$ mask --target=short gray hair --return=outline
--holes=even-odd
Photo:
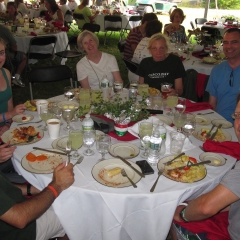
[[[158,33],[157,33],[153,35],[152,36],[149,40],[148,45],[147,49],[148,47],[148,50],[150,50],[153,42],[159,40],[164,40],[165,44],[167,48],[168,51],[170,47],[170,42],[168,36],[167,38],[164,34]]]
[[[79,49],[83,54],[84,50],[83,45],[82,43],[84,39],[87,35],[90,35],[96,43],[98,48],[99,44],[99,40],[97,36],[93,33],[87,30],[85,30],[79,34],[77,40],[77,44]]]

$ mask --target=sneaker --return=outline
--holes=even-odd
[[[25,84],[21,81],[20,77],[19,79],[17,79],[14,77],[12,77],[12,83],[16,85],[21,87],[25,87]]]

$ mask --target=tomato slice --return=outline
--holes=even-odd
[[[41,132],[38,132],[37,137],[37,138],[41,138],[40,133]]]
[[[194,158],[193,157],[189,157],[189,160],[193,163],[195,164],[196,162],[197,164],[197,160]]]
[[[26,159],[31,162],[37,161],[36,160],[36,156],[32,153],[31,152],[26,155]]]
[[[22,120],[26,120],[27,118],[26,117],[22,117]]]
[[[39,161],[43,161],[47,159],[47,156],[42,154],[37,156],[36,155],[36,160]]]
[[[186,166],[185,165],[184,170],[189,170],[191,168]]]
[[[201,136],[204,136],[206,133],[206,131],[203,131],[201,134]]]

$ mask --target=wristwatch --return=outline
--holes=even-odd
[[[184,207],[180,213],[179,216],[180,214],[181,219],[185,222],[189,222],[189,221],[185,216],[185,211],[186,207]]]
[[[31,184],[27,184],[27,196],[32,196],[31,191],[31,187],[32,185]]]

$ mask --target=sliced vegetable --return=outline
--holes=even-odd
[[[186,167],[185,165],[184,170],[189,170],[191,168],[187,166]]]
[[[36,156],[32,153],[31,152],[26,155],[26,159],[31,162],[37,161],[36,160]]]
[[[195,164],[196,162],[197,164],[197,160],[194,158],[193,157],[189,157],[189,160],[193,163]]]
[[[43,161],[47,159],[47,156],[42,154],[40,156],[39,154],[36,158],[37,161]]]

